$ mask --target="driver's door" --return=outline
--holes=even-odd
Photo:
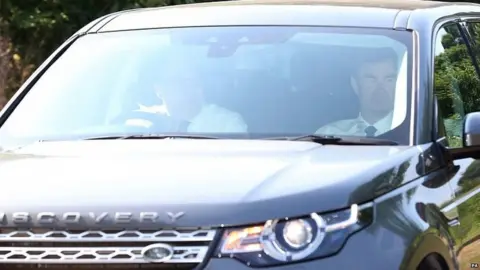
[[[435,45],[434,68],[434,91],[437,101],[438,139],[450,148],[463,147],[463,120],[466,114],[472,112],[480,110],[480,99],[476,98],[480,93],[480,83],[476,58],[472,56],[473,51],[478,51],[473,47],[477,44],[470,42],[464,27],[456,23],[452,23],[443,27],[443,32],[437,36]],[[455,194],[454,200],[447,205],[444,210],[450,221],[450,230],[455,242],[455,249],[460,269],[471,269],[471,263],[480,263],[480,160],[466,158],[454,161],[457,172],[452,174],[449,182]]]

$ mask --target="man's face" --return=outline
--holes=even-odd
[[[397,70],[394,61],[387,59],[383,61],[363,63],[356,74],[352,79],[352,85],[360,100],[361,109],[381,113],[386,113],[393,110],[397,75]]]

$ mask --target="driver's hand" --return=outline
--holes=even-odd
[[[168,112],[166,107],[162,105],[147,106],[140,104],[138,104],[139,108],[133,111],[140,112],[152,113],[168,115]]]

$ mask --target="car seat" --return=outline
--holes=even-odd
[[[291,61],[291,68],[290,75],[292,83],[296,90],[292,99],[292,108],[294,111],[294,116],[297,120],[294,129],[306,133],[312,133],[322,126],[339,120],[353,118],[357,116],[359,111],[358,99],[353,90],[350,84],[350,76],[351,72],[349,60],[349,52],[352,48],[324,46],[320,47],[316,44],[315,48],[310,48],[302,49],[293,54]]]
[[[236,75],[236,84],[235,97],[240,100],[237,110],[244,118],[247,124],[250,133],[270,135],[285,134],[288,130],[285,124],[285,117],[290,114],[290,106],[289,91],[290,85],[287,80],[280,77],[273,73],[266,70],[254,69],[252,70],[237,70]]]

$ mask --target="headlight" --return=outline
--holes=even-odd
[[[373,218],[372,204],[360,206],[353,205],[347,210],[332,213],[322,214],[313,213],[308,216],[294,219],[270,220],[263,225],[240,228],[227,229],[216,253],[218,258],[228,257],[237,259],[252,267],[266,266],[328,256],[338,252],[351,234],[363,228],[372,222]]]

